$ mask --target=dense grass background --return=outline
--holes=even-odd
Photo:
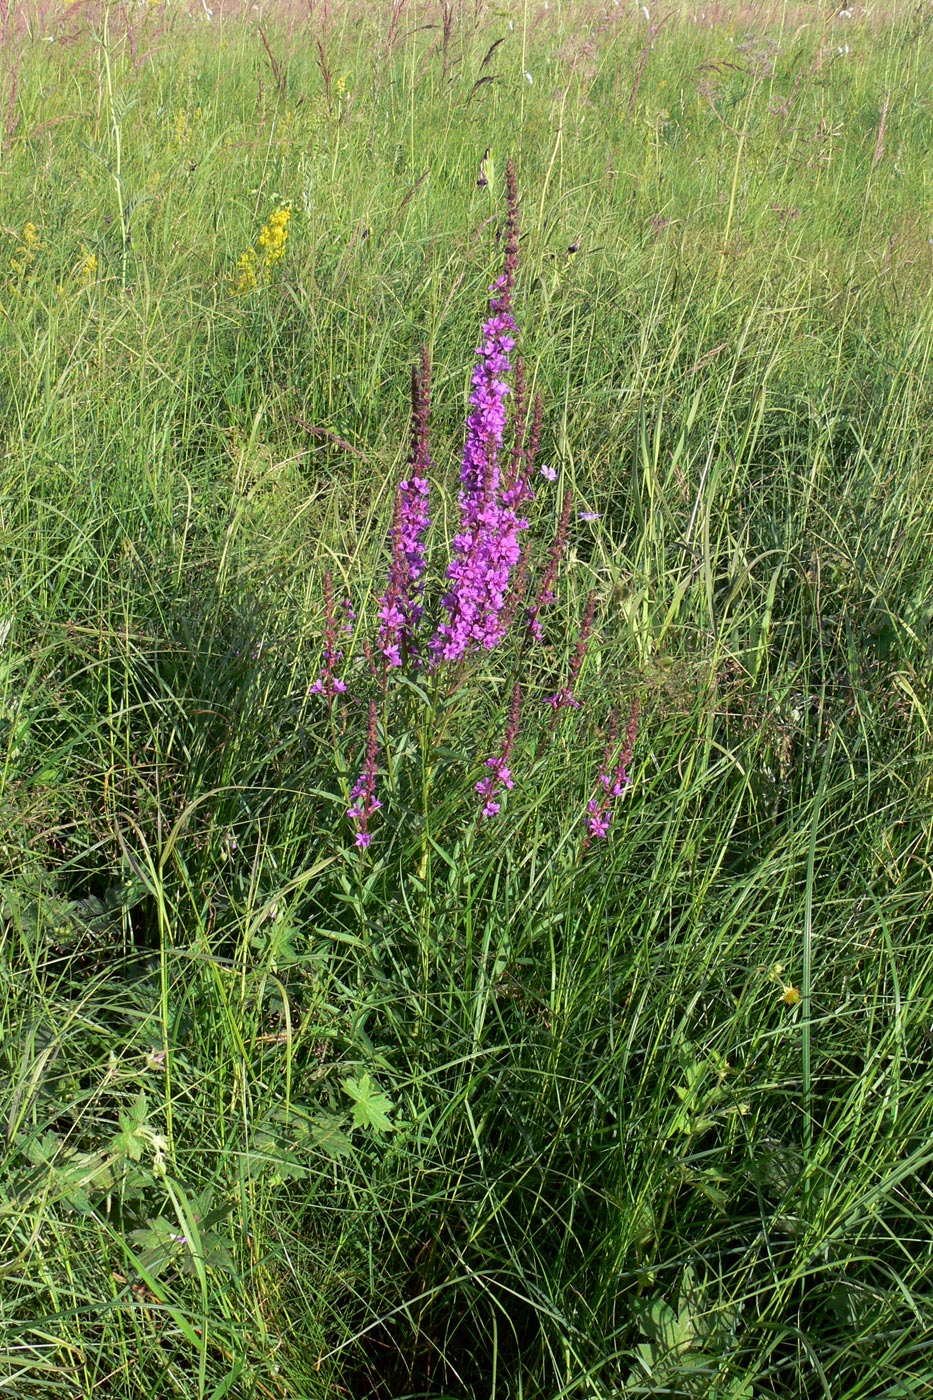
[[[6,1393],[34,1397],[720,1397],[911,1397],[933,1387],[931,691],[933,594],[932,7],[693,6],[669,15],[627,3],[227,6],[75,4],[0,9],[3,216],[0,257],[0,737],[0,1110],[0,1372]],[[484,659],[445,711],[406,701],[409,731],[384,735],[398,762],[435,744],[415,795],[395,795],[363,860],[342,815],[361,744],[354,708],[339,733],[308,689],[320,668],[324,569],[358,610],[357,645],[372,634],[395,484],[406,455],[408,372],[424,341],[433,355],[436,559],[451,532],[470,360],[501,245],[506,158],[518,168],[523,245],[516,306],[529,378],[546,402],[541,458],[561,475],[535,502],[535,548],[545,546],[565,486],[577,499],[552,642],[531,685],[559,671],[590,588],[599,604],[582,712],[554,730],[529,710],[507,810],[475,824],[475,768],[498,741],[514,655]],[[608,707],[642,705],[632,783],[605,842],[582,842]],[[292,210],[286,255],[253,292],[237,292],[238,261],[282,206]]]

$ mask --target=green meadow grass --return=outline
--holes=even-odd
[[[22,1397],[392,1398],[818,1397],[905,1400],[933,1387],[933,710],[933,342],[932,7],[839,17],[817,4],[656,13],[632,4],[269,6],[264,9],[75,4],[4,9],[0,253],[0,1390]],[[538,559],[568,488],[576,500],[554,618],[531,690],[565,667],[589,591],[598,616],[581,683],[584,706],[555,725],[529,705],[503,814],[478,824],[473,782],[500,741],[515,655],[481,657],[449,707],[411,693],[383,737],[392,795],[362,856],[343,812],[360,760],[361,706],[335,725],[309,687],[321,669],[325,570],[357,611],[355,647],[374,637],[395,489],[407,452],[409,371],[425,342],[432,356],[434,579],[453,533],[469,370],[490,282],[500,270],[507,158],[518,168],[522,236],[516,307],[529,383],[545,404],[541,459],[560,474],[532,508]],[[641,706],[630,784],[605,842],[583,839],[610,707],[625,715]],[[291,210],[284,256],[264,269],[260,231],[278,208]],[[247,251],[258,248],[256,287],[238,288]]]

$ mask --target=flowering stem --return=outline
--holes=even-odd
[[[351,791],[351,805],[347,810],[347,815],[356,826],[355,845],[363,851],[369,847],[373,835],[369,830],[369,817],[383,805],[375,796],[376,784],[376,761],[378,750],[377,710],[375,701],[371,701],[369,707],[369,718],[364,768]]]
[[[607,838],[615,804],[631,781],[628,769],[634,748],[638,725],[639,705],[637,696],[632,703],[622,752],[616,759],[615,752],[615,739],[616,721],[613,713],[608,740],[598,780],[597,794],[587,803],[587,835],[584,841],[584,850],[593,837],[603,839]]]
[[[514,783],[509,764],[520,724],[521,694],[520,683],[516,681],[513,688],[506,731],[500,755],[487,758],[484,765],[492,772],[475,784],[475,791],[485,800],[480,817],[488,818],[499,814],[501,804],[497,799],[501,789],[512,790]]]
[[[452,585],[443,601],[448,617],[439,627],[430,645],[435,661],[460,662],[469,651],[498,646],[507,632],[504,610],[511,574],[521,556],[519,533],[529,525],[518,513],[518,506],[532,494],[524,477],[508,478],[503,486],[500,460],[504,443],[510,360],[517,330],[510,308],[518,253],[518,212],[514,167],[507,168],[508,207],[507,244],[503,273],[491,287],[490,316],[484,323],[472,378],[471,411],[469,415],[461,469],[460,530],[455,537],[453,557],[446,573]]]
[[[579,709],[581,702],[576,697],[574,691],[581,667],[587,651],[595,613],[596,599],[595,590],[590,590],[585,611],[580,626],[577,642],[565,683],[555,694],[547,698],[545,702],[552,707],[553,712],[551,724],[552,731],[555,726],[559,710],[566,707]]]

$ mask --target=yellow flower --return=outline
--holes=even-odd
[[[288,236],[288,231],[291,212],[289,206],[282,206],[273,212],[259,234],[256,247],[248,249],[238,260],[233,289],[235,294],[247,294],[257,289],[261,281],[268,281],[271,269],[284,257]]]
[[[258,244],[263,253],[263,265],[267,270],[284,257],[291,210],[286,206],[282,206],[273,213],[259,235]]]
[[[16,253],[9,258],[9,266],[17,282],[22,282],[27,276],[36,258],[41,245],[37,226],[31,221],[27,221],[23,226],[20,246],[16,249]]]
[[[256,253],[251,247],[238,259],[235,289],[239,294],[246,294],[256,289],[258,285],[256,265]]]
[[[82,261],[77,270],[77,278],[79,286],[83,289],[90,287],[97,280],[98,268],[98,260],[96,254],[82,248]]]

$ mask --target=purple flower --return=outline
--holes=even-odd
[[[558,476],[558,470],[546,464],[541,466],[540,471],[541,475],[549,482],[552,483],[556,481]]]
[[[323,656],[323,667],[318,677],[309,688],[309,694],[321,694],[326,696],[331,707],[336,695],[344,693],[347,688],[346,683],[334,675],[335,666],[342,660],[343,653],[337,647],[337,624],[331,571],[327,570],[324,576],[324,591],[325,613]],[[352,613],[352,608],[348,599],[343,605],[349,617]]]
[[[639,704],[637,696],[632,704],[623,747],[621,754],[615,758],[615,742],[616,720],[613,712],[610,734],[598,780],[602,792],[591,798],[587,805],[588,815],[586,821],[588,833],[585,845],[594,837],[601,839],[607,838],[615,802],[622,794],[631,781],[627,768],[631,760],[637,733]]]
[[[588,830],[590,835],[600,838],[608,838],[609,823],[611,819],[611,812],[607,809],[601,808],[594,798],[588,804],[588,810],[590,814],[587,821]]]
[[[545,703],[551,706],[555,712],[562,708],[580,708],[580,701],[574,697],[572,689],[568,686],[563,686],[556,693],[546,698]]]
[[[497,756],[487,758],[484,765],[494,776],[487,775],[475,783],[475,791],[486,801],[481,814],[484,819],[498,814],[500,810],[500,803],[494,799],[501,789],[512,790],[514,786],[511,770],[508,766],[520,725],[521,697],[520,684],[516,682],[513,691],[509,709],[508,720],[501,753]]]
[[[351,791],[352,804],[347,810],[347,815],[357,826],[355,845],[362,850],[368,848],[372,839],[368,826],[370,816],[383,805],[375,796],[376,778],[376,760],[378,751],[377,714],[375,701],[370,701],[366,754],[363,770]]]
[[[581,521],[589,523],[595,522],[601,518],[601,514],[590,511],[584,511],[579,513],[578,517]]]
[[[448,615],[432,640],[432,649],[438,660],[459,661],[469,650],[495,647],[505,636],[503,612],[511,574],[520,557],[519,532],[528,527],[515,508],[528,492],[521,477],[511,489],[501,491],[500,459],[506,424],[505,400],[509,390],[504,377],[510,370],[508,354],[514,344],[515,323],[508,311],[497,311],[484,325],[472,381],[473,387],[461,473],[460,528],[454,540],[454,554],[446,574],[452,585],[443,602]]]
[[[379,645],[388,667],[401,666],[405,655],[417,655],[416,633],[422,614],[423,577],[426,565],[424,537],[430,523],[428,510],[430,458],[428,448],[428,426],[430,369],[427,348],[423,346],[420,370],[416,367],[412,370],[412,445],[409,459],[410,475],[398,485],[392,537],[392,557],[387,590],[381,599],[378,614],[380,620]]]
[[[460,524],[447,574],[451,587],[442,602],[448,616],[439,626],[430,646],[436,660],[459,661],[471,650],[494,648],[503,639],[508,622],[504,611],[511,575],[521,556],[519,536],[529,523],[518,513],[522,502],[533,496],[525,476],[511,474],[503,488],[501,462],[507,417],[505,400],[510,392],[506,377],[511,371],[509,352],[514,348],[517,329],[510,308],[518,239],[514,173],[509,166],[509,221],[504,274],[491,286],[490,316],[483,325],[472,380],[472,391],[461,470]]]

